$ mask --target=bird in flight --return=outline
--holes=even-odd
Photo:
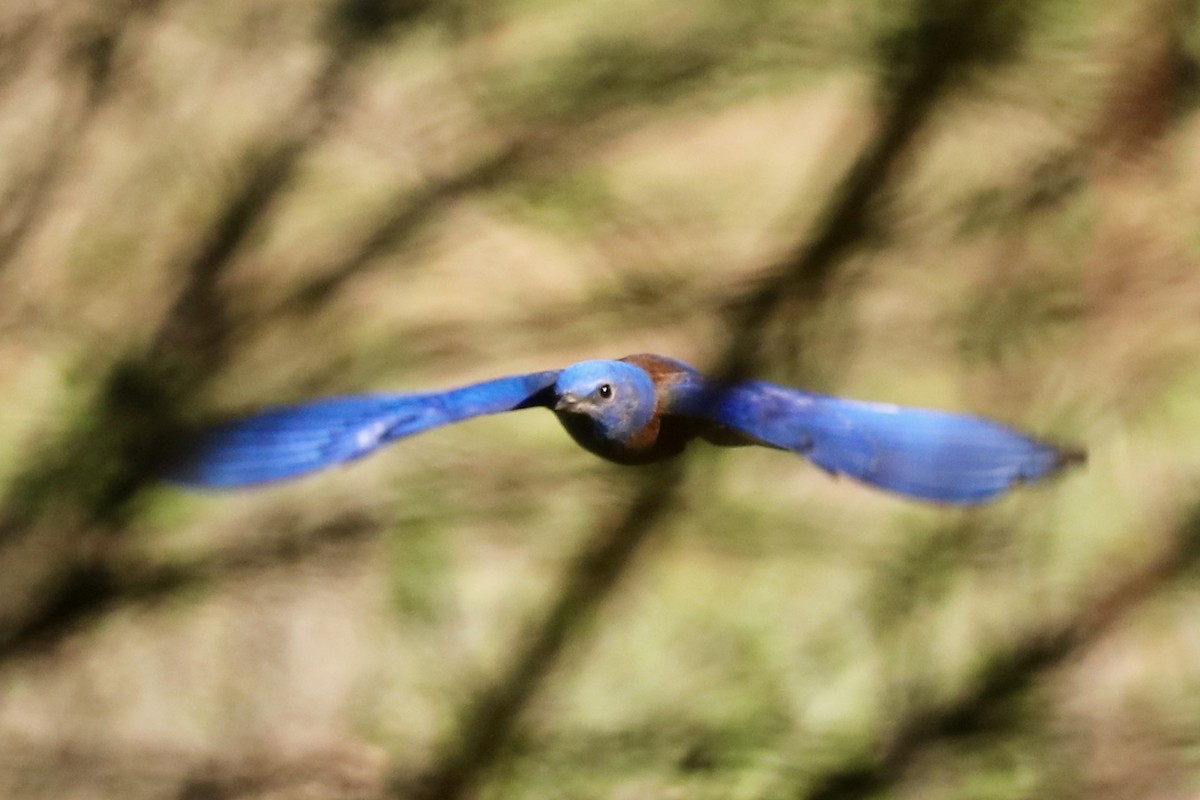
[[[832,475],[845,475],[869,485],[914,498],[961,505],[986,502],[1019,485],[1043,479],[1086,457],[1080,449],[1060,448],[995,421],[976,416],[833,397],[761,381],[720,384],[679,360],[641,353],[616,360],[585,360],[562,369],[509,376],[448,390],[418,393],[353,395],[273,408],[207,430],[167,477],[176,483],[197,488],[240,488],[290,478],[363,457],[390,442],[440,426],[483,415],[535,407],[551,408],[572,438],[587,451],[621,465],[647,464],[675,457],[695,438],[724,446],[757,445],[797,453]]]

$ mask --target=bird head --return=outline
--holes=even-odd
[[[553,409],[561,415],[571,415],[591,420],[594,435],[600,440],[614,444],[624,443],[653,419],[656,409],[655,386],[649,374],[639,367],[620,361],[596,360],[576,363],[561,371],[555,384],[556,403]]]

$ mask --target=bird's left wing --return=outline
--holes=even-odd
[[[557,370],[501,378],[451,390],[430,393],[353,395],[273,408],[207,430],[166,474],[169,481],[193,487],[232,488],[289,478],[362,457],[390,441],[477,416],[530,407],[551,405]]]
[[[972,504],[988,501],[1019,484],[1039,480],[1084,457],[1081,451],[1062,449],[992,420],[964,414],[831,397],[759,381],[747,381],[720,391],[693,381],[676,393],[673,413],[700,417],[726,427],[766,445],[793,451],[832,473],[843,474],[875,486],[912,497],[954,504]]]

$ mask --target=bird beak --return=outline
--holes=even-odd
[[[554,407],[554,411],[572,411],[579,405],[580,399],[572,393],[564,393],[558,397],[557,401]]]

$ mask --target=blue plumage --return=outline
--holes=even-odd
[[[391,441],[475,416],[517,409],[527,402],[544,405],[537,395],[553,386],[557,373],[553,371],[503,378],[443,392],[414,394],[377,394],[341,397],[270,409],[244,419],[223,424],[207,431],[179,465],[170,471],[170,480],[195,487],[230,488],[281,480],[357,459]]]
[[[1036,481],[1058,470],[1073,455],[994,421],[978,417],[931,410],[837,398],[756,382],[739,386],[721,397],[712,417],[736,430],[751,431],[763,443],[797,452],[831,473],[847,475],[869,484],[910,496],[950,503],[965,504],[983,502],[1019,484]]]
[[[796,452],[827,471],[911,497],[956,504],[983,503],[1020,484],[1041,479],[1084,457],[1081,451],[1061,449],[994,421],[969,415],[836,398],[755,380],[720,388],[680,361],[652,355],[638,355],[615,361],[586,361],[561,370],[511,376],[442,392],[350,396],[273,409],[210,429],[169,477],[176,482],[195,487],[238,487],[289,478],[362,457],[390,441],[476,416],[530,407],[552,408],[573,438],[589,451],[620,464],[649,463],[678,455],[693,438],[701,437],[718,444],[758,444]]]

